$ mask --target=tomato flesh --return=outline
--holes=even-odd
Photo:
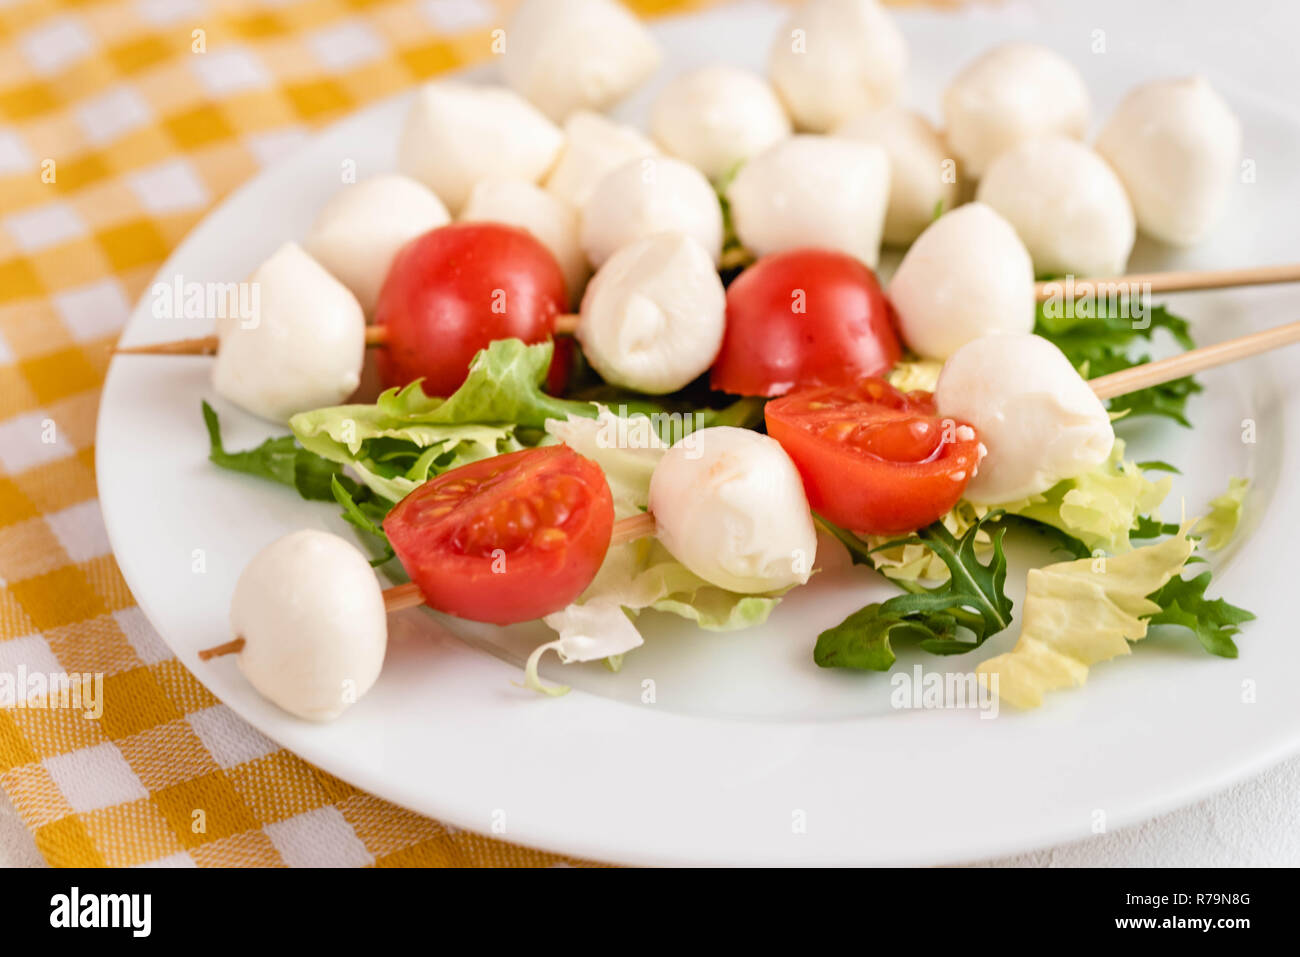
[[[531,620],[562,609],[578,597],[594,577],[607,551],[614,520],[612,497],[601,467],[561,444],[497,456],[449,471],[421,485],[392,509],[382,526],[402,563],[430,606],[465,619],[502,624]]]
[[[386,328],[386,344],[376,352],[376,366],[385,386],[402,386],[422,378],[424,391],[431,396],[449,396],[465,379],[473,355],[496,339],[518,338],[529,344],[545,341],[554,331],[556,317],[565,311],[567,303],[564,277],[552,254],[528,232],[502,223],[455,223],[434,229],[410,241],[395,257],[376,304],[374,322]]]
[[[720,353],[711,371],[713,389],[743,395],[775,396],[816,386],[845,385],[888,371],[901,358],[901,348],[890,309],[873,272],[859,260],[840,252],[818,249],[797,249],[766,256],[743,271],[728,287],[726,298],[726,329]]]
[[[979,436],[966,424],[938,417],[932,394],[922,391],[903,393],[877,377],[846,386],[825,387],[795,393],[768,403],[764,412],[768,431],[782,446],[800,471],[811,508],[833,523],[856,532],[872,534],[897,534],[924,527],[948,513],[961,497],[981,458]]]

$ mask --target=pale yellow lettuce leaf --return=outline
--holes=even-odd
[[[923,544],[906,544],[876,552],[872,556],[875,568],[891,579],[910,581],[944,581],[950,576],[949,569],[933,550]],[[953,536],[959,539],[988,512],[989,508],[962,500],[940,520]],[[986,531],[982,530],[976,534],[976,554],[982,558],[991,550],[992,538]],[[867,535],[862,538],[873,549],[899,539],[899,535]]]
[[[1158,508],[1170,492],[1172,479],[1167,476],[1151,481],[1138,465],[1123,459],[1125,445],[1117,438],[1109,460],[1097,468],[1078,477],[1061,482],[1041,494],[999,506],[1009,512],[1058,528],[1083,542],[1090,550],[1120,553],[1132,548],[1129,535],[1140,515],[1158,516]]]
[[[943,366],[942,361],[930,359],[901,360],[885,377],[888,382],[900,391],[907,392],[919,390],[933,392]]]
[[[1210,501],[1209,513],[1197,524],[1195,531],[1204,536],[1208,548],[1216,551],[1227,545],[1234,535],[1241,518],[1245,498],[1249,485],[1249,479],[1234,477],[1229,480],[1229,486],[1226,492]]]
[[[1040,706],[1045,692],[1083,684],[1092,665],[1130,652],[1129,643],[1146,637],[1149,617],[1161,610],[1149,597],[1182,571],[1196,544],[1189,537],[1190,526],[1185,526],[1177,536],[1109,558],[1088,558],[1055,564],[1029,571],[1027,595],[1022,605],[1022,631],[1014,650],[983,662],[976,668],[979,680],[1006,701],[1022,709]]]

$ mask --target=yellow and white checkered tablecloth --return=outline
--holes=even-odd
[[[105,709],[100,720],[86,720],[79,711],[33,707],[0,707],[0,783],[51,865],[543,865],[564,860],[442,825],[365,794],[277,747],[220,704],[170,653],[136,606],[109,549],[96,498],[94,454],[96,408],[109,354],[133,303],[170,250],[221,197],[320,126],[429,76],[486,57],[506,0],[5,0],[0,3],[0,697],[6,674],[103,673]],[[695,0],[634,0],[630,5],[646,14],[701,5]]]

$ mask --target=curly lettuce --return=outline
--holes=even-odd
[[[550,694],[563,694],[567,687],[544,685],[536,673],[541,657],[554,650],[564,663],[618,658],[644,643],[634,619],[645,608],[683,616],[705,630],[733,630],[761,624],[780,601],[780,593],[757,595],[737,593],[715,586],[691,572],[654,539],[643,539],[611,548],[595,578],[575,603],[543,619],[560,637],[536,648],[526,663],[525,686]],[[603,466],[614,497],[616,515],[621,518],[641,512],[648,504],[650,476],[667,448],[652,428],[641,427],[638,419],[621,419],[602,407],[594,420],[578,416],[547,422],[548,433]]]
[[[399,501],[430,477],[478,460],[550,442],[543,428],[548,418],[597,415],[592,403],[563,400],[547,395],[540,389],[551,360],[552,343],[528,345],[514,338],[494,342],[477,354],[461,387],[447,399],[426,396],[419,382],[386,391],[372,404],[353,404],[320,409],[294,415],[289,424],[303,449],[347,467],[372,491],[390,501]]]
[[[979,680],[1006,701],[1021,708],[1037,708],[1047,692],[1084,684],[1091,665],[1130,653],[1130,643],[1144,639],[1151,624],[1181,626],[1193,632],[1207,652],[1226,657],[1237,656],[1232,637],[1254,615],[1221,599],[1207,600],[1203,595],[1211,577],[1208,571],[1190,580],[1179,577],[1197,547],[1187,522],[1174,537],[1112,557],[1085,558],[1030,570],[1022,617],[1022,632],[1013,650],[981,663],[976,670]]]
[[[1207,546],[1212,551],[1220,550],[1227,545],[1234,535],[1241,518],[1246,494],[1249,486],[1249,479],[1234,476],[1229,481],[1228,490],[1210,501],[1208,514],[1197,524],[1195,531],[1205,537]]]
[[[1110,458],[1099,467],[1075,478],[1062,481],[1045,492],[1020,501],[1001,505],[1008,513],[1052,527],[1080,541],[1089,551],[1126,552],[1132,547],[1130,538],[1141,516],[1154,516],[1171,489],[1172,479],[1167,476],[1154,480],[1147,477],[1147,470],[1135,463],[1124,460],[1125,443],[1117,438]]]

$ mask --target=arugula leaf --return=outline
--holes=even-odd
[[[976,538],[985,524],[997,521],[1004,513],[995,510],[982,517],[958,539],[939,521],[911,536],[871,549],[849,545],[855,563],[870,563],[870,552],[909,543],[927,546],[949,568],[950,576],[947,582],[928,588],[914,582],[896,581],[908,593],[865,607],[818,637],[813,659],[821,666],[888,670],[896,659],[889,641],[897,636],[916,640],[923,651],[941,655],[965,653],[978,647],[990,636],[1004,630],[1012,620],[1013,603],[1005,594],[1007,564],[1002,542],[1007,528],[999,525],[991,534],[991,554],[988,564],[980,563],[975,552]],[[828,522],[821,523],[848,545],[847,533],[838,534]],[[974,641],[957,637],[958,627],[972,634]]]
[[[330,488],[333,498],[342,507],[344,519],[361,531],[380,540],[384,551],[369,562],[374,568],[384,564],[395,557],[395,551],[379,523],[388,511],[388,506],[378,504],[379,500],[373,497],[367,498],[363,496],[360,505],[354,497],[358,492],[368,494],[369,489],[357,489],[354,482],[352,490],[345,486],[338,475],[331,476]]]
[[[295,488],[295,471],[298,448],[292,434],[268,439],[255,448],[239,452],[227,452],[224,447],[217,413],[207,402],[202,401],[202,412],[210,443],[209,460],[220,467],[268,479]]]
[[[936,634],[933,628],[937,621],[930,626],[882,612],[882,603],[872,603],[852,614],[836,627],[824,632],[819,636],[814,652],[814,662],[821,667],[838,667],[861,670],[888,671],[897,658],[891,646],[891,639],[896,637],[915,640],[922,643]]]
[[[210,443],[209,460],[220,467],[267,479],[296,489],[305,500],[332,501],[331,482],[339,477],[350,491],[356,491],[357,484],[341,474],[341,465],[299,447],[292,435],[269,438],[254,448],[237,452],[229,452],[224,447],[217,414],[207,402],[202,401],[202,412]]]
[[[1092,553],[1087,544],[1067,531],[1057,526],[1023,515],[1009,513],[1000,520],[1009,525],[1019,525],[1050,541],[1057,550],[1064,551],[1075,558],[1089,557]]]
[[[1195,347],[1187,321],[1171,313],[1163,306],[1151,307],[1142,324],[1130,316],[1121,315],[1122,309],[1111,309],[1109,303],[1098,303],[1095,308],[1081,308],[1084,303],[1077,303],[1073,309],[1062,309],[1059,304],[1043,303],[1038,308],[1034,332],[1056,343],[1085,378],[1094,378],[1150,361],[1149,354],[1130,355],[1130,349],[1138,341],[1149,342],[1157,330],[1166,330],[1185,350]],[[1190,428],[1185,412],[1188,398],[1203,389],[1194,379],[1187,377],[1109,400],[1107,407],[1111,412],[1132,417],[1144,415],[1164,416]]]
[[[1129,535],[1131,539],[1147,540],[1178,533],[1180,529],[1179,523],[1164,523],[1149,515],[1139,515],[1135,524]]]
[[[1149,618],[1150,623],[1176,625],[1190,629],[1207,652],[1226,658],[1237,658],[1238,650],[1233,638],[1240,630],[1240,624],[1256,619],[1253,613],[1232,604],[1221,598],[1212,600],[1206,599],[1204,594],[1211,581],[1212,573],[1208,570],[1191,579],[1172,578],[1161,588],[1149,596],[1149,600],[1161,606],[1161,610]]]
[[[395,556],[379,524],[393,505],[343,474],[341,465],[297,446],[292,435],[269,438],[255,448],[239,452],[228,452],[224,447],[217,414],[205,400],[201,405],[210,443],[209,459],[218,466],[263,478],[294,488],[304,499],[316,501],[335,501],[343,507],[343,517],[360,530],[378,538],[382,544],[383,555],[370,562],[375,566],[383,564]]]
[[[865,565],[874,569],[878,568],[872,557],[873,552],[879,550],[873,548],[856,535],[838,526],[815,512],[813,514],[814,522],[842,543],[848,551],[853,565]]]
[[[1185,427],[1190,428],[1191,424],[1185,413],[1188,397],[1203,391],[1203,387],[1191,377],[1186,377],[1110,399],[1107,408],[1111,413],[1122,412],[1132,417],[1143,416],[1162,416],[1173,420]],[[1143,355],[1137,361],[1124,366],[1140,364],[1150,361],[1150,357]]]
[[[1181,470],[1172,464],[1159,460],[1149,460],[1136,463],[1139,468],[1145,471],[1159,471],[1182,475]]]

